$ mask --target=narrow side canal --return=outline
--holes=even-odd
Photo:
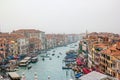
[[[38,60],[38,62],[33,64],[34,63],[29,64],[32,65],[32,68],[28,70],[29,69],[22,68],[18,69],[20,70],[16,72],[20,75],[20,76],[24,73],[27,79],[28,80],[34,80],[34,74],[36,73],[38,77],[38,80],[48,80],[48,76],[50,76],[50,80],[69,80],[74,78],[74,76],[72,70],[64,70],[63,71],[62,66],[64,66],[64,62],[62,60],[64,59],[66,51],[73,50],[79,49],[78,48],[78,41],[77,43],[73,43],[69,45],[63,47],[59,47],[52,49],[49,51],[48,52],[47,50],[47,55],[48,53],[50,58],[48,58],[46,57],[43,61],[41,56],[46,55],[46,53],[44,54],[42,54],[38,55],[39,62]],[[58,54],[61,52],[63,54]],[[55,55],[53,56],[52,54],[54,53]],[[77,46],[74,45],[77,44]]]

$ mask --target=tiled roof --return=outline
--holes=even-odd
[[[0,38],[0,43],[5,43],[5,41],[8,41],[4,38]]]
[[[53,34],[46,34],[46,39],[51,39],[55,36]]]
[[[41,40],[37,38],[31,38],[28,40],[32,43],[33,42],[34,43],[41,42]]]
[[[117,49],[117,46],[119,45],[116,44],[103,51],[104,54],[107,54],[115,57],[119,59],[120,59],[120,49]]]
[[[19,32],[23,33],[21,32],[25,33],[24,32],[34,33],[38,33],[43,31],[32,29],[21,29],[14,31],[19,33]]]
[[[96,44],[94,44],[95,47],[104,48],[108,46],[108,44],[100,43]]]

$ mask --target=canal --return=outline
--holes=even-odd
[[[39,62],[38,60],[38,62],[33,64],[34,63],[29,64],[32,65],[32,68],[28,70],[29,69],[24,68],[20,68],[18,72],[17,70],[17,72],[21,77],[24,72],[25,75],[27,80],[34,80],[34,74],[36,73],[38,77],[38,80],[48,80],[48,76],[50,76],[50,80],[69,80],[74,78],[74,76],[72,70],[64,70],[63,71],[62,66],[64,66],[64,62],[62,60],[64,59],[66,51],[70,50],[74,50],[78,49],[78,42],[74,43],[73,43],[69,45],[61,47],[59,47],[52,49],[51,50],[46,52],[46,53],[38,55]],[[42,57],[40,57],[47,54],[49,54],[49,58],[46,57],[45,60],[42,60]],[[63,54],[58,54],[61,52]],[[52,54],[54,53],[55,55],[53,56]],[[77,46],[74,45],[77,44]],[[58,57],[59,55],[59,59]]]

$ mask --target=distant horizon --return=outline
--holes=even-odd
[[[45,34],[85,34],[87,32],[85,31],[86,32],[76,33],[57,33],[51,32],[53,33],[48,33],[44,31],[42,32],[45,32]],[[0,30],[0,32],[5,33],[10,33],[17,30],[21,30],[19,29],[15,29],[9,32],[5,31],[7,32],[4,31],[4,32]],[[23,29],[33,29],[42,31],[42,30],[33,28],[20,28]],[[103,33],[110,33],[119,34],[120,35],[119,33],[109,32],[102,32]],[[93,32],[89,32],[87,29],[88,33],[92,33]],[[101,33],[101,32],[97,32],[97,33]],[[97,31],[92,31],[95,32]]]

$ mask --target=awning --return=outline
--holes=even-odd
[[[79,65],[79,66],[84,64],[85,63],[81,61],[82,59],[81,58],[77,58],[76,61],[77,65]]]
[[[11,55],[7,57],[9,60],[14,59],[14,57],[15,56]]]
[[[84,74],[80,73],[76,73],[78,74],[75,74],[75,78],[78,78],[82,76]]]
[[[85,68],[82,69],[84,74],[87,74],[91,72],[89,69]]]
[[[17,56],[14,56],[14,59],[19,59],[21,57]]]

